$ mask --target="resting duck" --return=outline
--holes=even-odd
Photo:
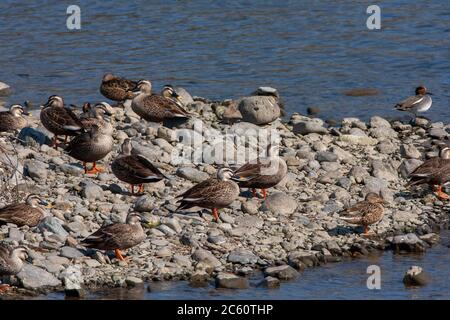
[[[0,132],[4,132],[16,130],[19,130],[27,126],[28,122],[22,115],[31,115],[26,111],[25,111],[23,106],[18,104],[14,104],[10,106],[8,111],[0,112]]]
[[[121,250],[125,250],[134,246],[142,242],[147,237],[141,225],[141,217],[136,214],[129,214],[126,223],[115,223],[102,227],[82,241],[80,244],[88,248],[93,248],[101,250],[114,250],[116,258],[122,261],[126,260],[122,255]]]
[[[234,180],[237,181],[240,187],[251,188],[253,196],[256,196],[256,189],[262,189],[264,200],[267,195],[266,189],[273,187],[283,180],[287,173],[287,165],[283,158],[278,156],[278,147],[274,145],[269,144],[267,148],[267,157],[254,160],[245,164],[234,172]]]
[[[201,182],[177,197],[182,199],[178,201],[180,204],[177,210],[188,209],[194,207],[199,207],[211,209],[215,220],[217,223],[219,218],[218,209],[228,207],[239,195],[239,187],[235,182],[230,179],[233,177],[233,171],[228,168],[222,168],[217,171],[217,178],[211,178]]]
[[[97,125],[93,124],[88,132],[79,135],[72,139],[65,151],[74,158],[83,162],[85,173],[96,173],[104,171],[96,166],[96,162],[102,159],[112,151],[114,142],[112,137],[110,135],[102,133]],[[93,167],[89,171],[87,168],[87,163],[93,163]]]
[[[135,91],[140,93],[133,98],[131,105],[132,110],[139,116],[147,121],[160,123],[167,119],[179,117],[188,117],[189,115],[183,108],[178,95],[170,85],[166,85],[162,90],[161,95],[152,94],[152,86],[150,81],[144,80],[140,80],[137,85]]]
[[[26,249],[23,247],[17,247],[15,248],[10,245],[6,243],[2,242],[0,245],[0,277],[8,275],[15,275],[19,273],[22,269],[24,264],[24,260],[28,257]],[[10,286],[6,284],[0,284],[0,292],[7,290],[7,288]]]
[[[131,91],[136,87],[137,83],[134,81],[119,77],[110,73],[108,73],[103,76],[102,81],[100,88],[100,91],[102,95],[111,100],[121,103],[128,99],[132,99],[135,95]]]
[[[341,219],[348,222],[352,224],[362,225],[364,228],[364,235],[368,235],[369,230],[368,226],[373,224],[381,220],[384,214],[384,205],[386,203],[378,194],[374,193],[368,193],[365,198],[365,200],[357,203],[355,205],[340,212]]]
[[[131,185],[131,191],[134,195],[134,186],[139,185],[138,193],[143,192],[143,183],[149,183],[156,182],[161,180],[165,177],[148,159],[141,155],[137,154],[131,154],[132,148],[131,139],[127,138],[124,141],[121,147],[121,155],[113,161],[111,167],[113,173],[118,179]]]
[[[0,209],[0,223],[12,223],[20,227],[25,226],[33,227],[37,225],[44,217],[48,216],[48,212],[41,206],[48,206],[48,203],[40,198],[38,195],[30,194],[26,199],[25,203],[21,203],[11,204],[4,207]]]
[[[417,117],[417,113],[425,112],[431,107],[432,103],[432,98],[429,96],[433,94],[427,91],[426,87],[420,86],[415,89],[415,95],[408,98],[396,104],[395,107],[397,110],[409,112],[413,114],[415,119]]]
[[[427,184],[436,188],[436,194],[440,199],[447,200],[450,198],[447,194],[442,191],[443,185],[450,181],[450,147],[443,147],[440,151],[439,157],[434,157],[427,160],[414,170],[410,175],[410,180],[407,184],[411,186],[423,184]]]
[[[68,108],[65,108],[63,99],[59,96],[53,95],[48,98],[47,104],[43,105],[42,109],[40,113],[40,119],[45,128],[47,129],[55,135],[53,139],[53,146],[57,149],[57,143],[58,135],[65,135],[65,143],[67,143],[67,136],[75,136],[83,132],[83,125],[80,120],[73,111]]]
[[[100,133],[113,136],[114,129],[110,121],[104,118],[112,116],[112,111],[111,113],[112,108],[109,104],[105,102],[101,102],[94,106],[93,110],[89,110],[90,117],[83,113],[84,116],[81,121],[85,129],[88,130],[94,125],[98,126]],[[84,105],[83,110],[84,112]]]

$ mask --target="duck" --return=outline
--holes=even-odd
[[[25,110],[23,106],[19,104],[14,104],[10,106],[8,111],[0,112],[0,132],[4,132],[18,130],[22,129],[28,125],[27,119],[23,117],[24,114],[28,116],[32,114]]]
[[[217,171],[216,177],[205,180],[197,184],[176,198],[182,198],[178,201],[179,205],[176,211],[196,207],[211,209],[216,223],[219,219],[218,209],[224,208],[230,205],[239,195],[239,185],[231,179],[234,174],[232,169],[223,167]]]
[[[0,277],[3,276],[15,275],[19,273],[22,269],[24,265],[24,261],[28,258],[27,250],[24,246],[15,247],[5,242],[0,242]],[[10,285],[4,284],[0,284],[0,292],[6,291]]]
[[[121,146],[121,151],[120,156],[113,161],[111,165],[112,172],[118,179],[131,185],[131,191],[134,195],[134,186],[139,185],[138,193],[143,193],[143,184],[148,183],[157,182],[167,177],[159,171],[146,157],[138,154],[131,154],[132,148],[131,139],[126,138]]]
[[[109,135],[113,136],[114,129],[110,121],[104,118],[112,116],[112,111],[111,113],[112,108],[109,104],[105,102],[101,102],[96,104],[93,109],[87,109],[87,106],[83,105],[83,118],[80,119],[85,129],[88,130],[94,125],[98,126],[100,133]]]
[[[17,203],[8,205],[0,209],[0,223],[13,223],[19,227],[26,226],[33,227],[37,225],[44,217],[48,216],[48,212],[42,207],[45,206],[49,207],[49,204],[39,196],[34,194],[29,194],[24,203]]]
[[[131,91],[137,86],[137,82],[116,76],[111,73],[107,73],[102,77],[102,82],[100,88],[100,93],[108,99],[122,103],[126,100],[134,98],[134,93]]]
[[[428,92],[426,86],[420,86],[415,89],[415,95],[408,98],[396,104],[395,108],[400,111],[405,111],[413,114],[415,120],[418,113],[427,112],[425,111],[429,110],[432,104],[432,99],[431,97],[432,93]]]
[[[132,110],[139,116],[147,121],[160,123],[167,119],[180,117],[184,118],[189,117],[189,113],[184,110],[179,95],[176,93],[171,85],[164,86],[160,94],[162,95],[152,94],[152,85],[150,81],[146,80],[140,80],[134,91],[139,93],[132,99],[131,106]]]
[[[53,141],[53,145],[57,150],[57,141],[59,135],[65,135],[64,143],[67,143],[68,136],[76,136],[84,131],[84,127],[80,120],[74,112],[68,108],[64,107],[64,102],[62,97],[55,95],[49,97],[47,102],[42,107],[40,114],[40,119],[45,128],[54,134]]]
[[[283,180],[287,174],[287,165],[283,158],[278,156],[278,146],[270,144],[267,147],[267,157],[256,159],[245,164],[239,168],[234,173],[234,180],[237,181],[240,187],[251,188],[253,197],[256,197],[256,189],[261,189],[265,200],[267,196],[267,189],[275,186]]]
[[[114,143],[112,136],[107,134],[102,133],[98,125],[93,124],[88,132],[79,135],[72,139],[65,150],[67,154],[76,159],[83,162],[84,169],[86,174],[103,172],[103,169],[96,166],[96,162],[104,158],[112,151]],[[93,163],[93,167],[89,170],[87,168],[87,163]]]
[[[442,191],[443,185],[450,181],[450,148],[446,146],[443,146],[440,151],[439,156],[430,158],[424,162],[418,167],[410,173],[410,179],[407,185],[411,186],[423,184],[427,184],[435,188],[435,192],[438,198],[445,200],[450,199],[450,196]]]
[[[340,219],[348,222],[352,224],[361,225],[364,227],[364,235],[369,235],[369,225],[375,224],[383,218],[384,212],[384,205],[387,204],[377,193],[370,192],[365,196],[365,200],[361,201],[350,207],[340,212]]]
[[[80,242],[81,245],[87,248],[93,248],[101,250],[114,250],[116,258],[122,261],[126,261],[121,252],[121,250],[125,250],[137,245],[146,239],[146,235],[141,225],[141,216],[134,213],[129,213],[126,223],[115,223],[102,227]]]

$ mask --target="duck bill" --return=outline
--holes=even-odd
[[[239,182],[245,182],[251,180],[251,177],[243,177],[236,175],[234,175],[230,178],[233,180]]]

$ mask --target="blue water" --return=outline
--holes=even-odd
[[[381,8],[382,30],[369,31],[366,27],[368,1],[347,1],[336,4],[331,1],[205,1],[116,1],[76,1],[81,9],[81,31],[71,31],[66,28],[66,8],[70,3],[57,1],[33,2],[4,0],[0,2],[0,80],[11,85],[15,91],[8,99],[8,103],[30,100],[36,105],[44,102],[50,94],[62,95],[68,104],[104,100],[98,90],[101,77],[105,72],[112,72],[135,79],[150,78],[156,89],[167,83],[185,87],[194,95],[217,99],[240,97],[263,85],[275,86],[286,100],[288,112],[305,112],[307,107],[316,106],[322,109],[321,117],[338,119],[345,116],[357,116],[366,119],[374,113],[395,117],[400,115],[391,108],[398,100],[409,96],[417,85],[424,84],[435,94],[433,108],[424,115],[435,120],[450,120],[449,104],[450,98],[450,2],[435,0],[425,2],[397,1],[377,1]],[[344,95],[343,91],[355,88],[373,88],[381,90],[379,96],[349,97]]]

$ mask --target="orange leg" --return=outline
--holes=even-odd
[[[131,193],[134,194],[135,194],[134,189],[134,184],[130,184],[131,188]]]
[[[144,188],[143,184],[140,184],[139,186],[138,193],[143,193],[144,192]]]
[[[219,218],[218,210],[217,208],[213,208],[212,211],[214,218],[215,222],[218,222]]]
[[[69,136],[65,135],[64,143],[66,144],[68,139],[68,137]]]
[[[124,258],[120,250],[119,249],[115,249],[114,252],[115,252],[115,256],[118,260],[128,262],[132,259],[129,257]]]
[[[369,230],[368,226],[364,225],[364,235],[367,235],[369,231]]]
[[[0,294],[5,292],[9,290],[10,286],[7,284],[0,284]]]
[[[267,190],[263,188],[262,191],[264,200],[265,198],[266,200],[267,194]]]
[[[252,193],[252,197],[257,197],[256,189],[251,189]]]
[[[450,198],[450,196],[442,191],[442,186],[440,185],[438,186],[437,187],[436,194],[439,199],[444,200],[449,200]]]
[[[93,162],[93,168],[92,166],[91,170],[86,171],[86,166],[85,169],[85,173],[92,174],[99,173],[103,172],[103,169],[96,166],[96,162]]]
[[[51,146],[57,150],[58,148],[58,136],[55,135],[52,139],[52,143],[54,144]]]

